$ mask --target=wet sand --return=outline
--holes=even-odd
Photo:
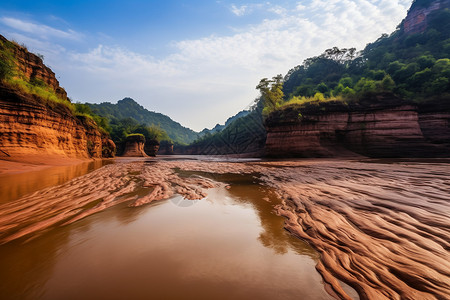
[[[139,206],[179,194],[188,199],[203,199],[209,190],[225,184],[214,180],[213,176],[186,176],[186,172],[202,172],[206,174],[256,174],[263,184],[275,189],[283,201],[276,208],[278,214],[286,218],[285,228],[294,235],[306,241],[318,251],[321,259],[316,267],[323,277],[329,293],[337,298],[350,299],[338,281],[345,282],[357,291],[361,299],[449,299],[450,293],[450,164],[446,162],[407,162],[385,163],[381,161],[317,160],[267,162],[229,162],[190,160],[155,160],[125,161],[104,167],[58,186],[49,187],[11,202],[0,204],[0,243],[5,243],[21,238],[31,238],[51,227],[66,225],[121,203],[131,206]]]

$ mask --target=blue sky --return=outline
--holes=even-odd
[[[32,51],[44,55],[46,64],[54,70],[60,82],[74,101],[99,103],[106,101],[114,103],[125,97],[131,97],[148,109],[166,114],[182,124],[195,130],[212,127],[217,123],[222,123],[230,116],[247,107],[258,96],[255,87],[261,78],[283,74],[309,57],[317,55],[334,46],[343,47],[355,47],[359,50],[382,34],[392,32],[405,16],[412,0],[350,0],[266,1],[201,1],[197,0],[135,1],[38,1],[2,0],[0,7],[0,34],[24,44]]]

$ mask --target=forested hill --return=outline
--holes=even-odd
[[[383,35],[373,43],[368,44],[364,50],[358,52],[355,48],[340,49],[336,47],[328,49],[321,55],[306,59],[304,63],[293,68],[284,77],[279,75],[271,79],[263,78],[257,88],[262,92],[258,107],[252,113],[236,121],[220,132],[210,135],[205,135],[194,144],[193,153],[204,153],[225,154],[230,153],[257,152],[263,148],[266,135],[264,128],[264,120],[271,112],[278,111],[277,116],[285,115],[277,110],[299,108],[308,105],[318,106],[333,101],[345,105],[358,103],[365,99],[374,99],[370,95],[383,94],[393,95],[390,99],[400,99],[414,103],[435,103],[439,105],[450,104],[450,0],[415,0],[404,19],[393,33]],[[255,137],[254,147],[248,147],[243,141],[246,136]]]
[[[351,99],[356,100],[367,93],[386,92],[391,92],[404,99],[419,101],[429,100],[433,98],[449,97],[450,89],[450,9],[450,0],[415,0],[412,5],[407,16],[393,33],[383,35],[376,41],[367,45],[365,49],[358,53],[354,48],[346,49],[331,48],[325,51],[322,55],[308,59],[302,64],[290,70],[284,79],[283,85],[284,99],[293,102],[301,102],[314,97],[318,100],[336,97],[346,100]]]
[[[149,126],[153,125],[157,126],[166,131],[168,135],[175,143],[182,144],[189,144],[198,138],[199,134],[188,128],[184,127],[179,123],[174,121],[169,117],[163,114],[149,111],[132,99],[130,98],[125,98],[118,101],[116,105],[108,102],[104,102],[100,104],[88,104],[93,113],[103,117],[107,117],[112,125],[122,119],[131,118],[142,124]]]

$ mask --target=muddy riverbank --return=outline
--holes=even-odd
[[[207,198],[209,193],[218,189],[227,190],[229,183],[214,177],[218,174],[237,174],[255,177],[255,184],[270,188],[280,201],[272,209],[285,218],[284,227],[295,236],[308,242],[321,256],[315,267],[323,277],[327,291],[337,298],[350,299],[351,291],[342,282],[354,288],[362,299],[442,299],[450,297],[450,195],[450,165],[448,161],[441,161],[319,160],[287,161],[230,161],[185,159],[176,160],[143,159],[139,161],[122,160],[56,186],[48,187],[40,191],[0,205],[0,243],[5,245],[29,240],[56,228],[63,228],[114,206],[139,207],[180,196],[193,201]],[[259,201],[265,202],[271,198],[262,196]]]

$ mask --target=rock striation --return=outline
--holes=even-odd
[[[361,100],[360,104],[346,104],[339,102],[332,102],[302,107],[292,107],[272,113],[266,121],[267,137],[265,150],[267,156],[280,157],[325,157],[362,155],[372,157],[446,157],[450,155],[450,107],[447,111],[442,110],[442,106],[429,106],[421,108],[417,105],[401,100],[390,94],[379,94]]]
[[[0,35],[0,47],[8,47],[13,54],[16,71],[21,75],[21,79],[28,82],[40,82],[52,90],[60,99],[68,104],[47,101],[0,80],[0,158],[36,155],[56,155],[73,158],[91,158],[112,157],[115,153],[115,145],[109,138],[108,134],[101,132],[93,120],[84,116],[75,116],[70,107],[70,103],[67,99],[67,95],[64,89],[60,87],[55,75],[43,62],[41,58],[22,47],[10,42]]]
[[[34,155],[57,155],[76,158],[102,157],[104,143],[108,143],[108,158],[114,154],[114,148],[106,135],[101,133],[96,125],[91,119],[74,117],[70,110],[64,104],[53,109],[40,103],[28,95],[19,93],[15,90],[0,86],[0,147],[3,156],[7,155],[12,157]]]
[[[429,1],[428,5],[423,4],[413,3],[413,4],[407,16],[403,22],[403,28],[404,32],[408,34],[417,33],[421,33],[425,31],[427,27],[428,22],[427,18],[429,14],[437,10],[446,8],[450,8],[450,0],[435,0],[433,1]]]
[[[125,143],[124,151],[122,155],[122,156],[131,157],[146,157],[148,156],[145,152],[144,148],[145,144],[145,138],[143,135],[137,134],[132,134],[127,137]]]

